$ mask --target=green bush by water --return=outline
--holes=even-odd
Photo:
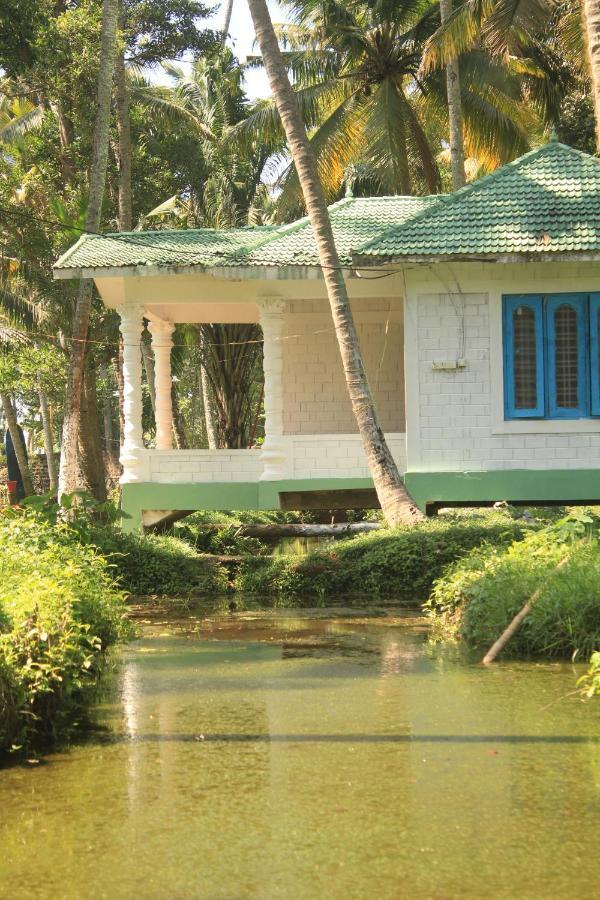
[[[242,563],[235,581],[235,588],[243,593],[267,596],[295,597],[310,606],[316,598],[367,595],[376,598],[390,598],[408,605],[419,603],[427,598],[433,583],[447,565],[486,541],[502,547],[520,539],[529,531],[540,526],[537,522],[514,518],[508,511],[445,515],[416,525],[372,532],[349,539],[328,544],[325,548],[302,557],[252,557]]]
[[[209,595],[226,591],[228,582],[226,569],[203,557],[187,543],[175,537],[131,534],[126,534],[114,526],[92,528],[89,538],[109,560],[116,582],[120,588],[132,595],[156,595],[178,597]]]
[[[506,548],[487,545],[474,549],[470,554],[451,565],[435,586],[429,603],[435,634],[443,638],[461,638],[469,648],[487,649],[500,635],[514,616],[539,588],[540,594],[529,614],[507,647],[506,654],[513,656],[542,655],[546,657],[570,657],[576,650],[584,659],[600,645],[600,545],[596,527],[588,534],[577,533],[572,519],[530,535]],[[555,570],[563,558],[569,559],[564,568]]]
[[[75,533],[64,525],[54,525],[31,513],[10,512],[0,514],[0,751],[53,739],[64,734],[94,693],[103,666],[106,649],[129,631],[124,621],[124,598],[113,582],[106,562],[93,549],[83,546]]]

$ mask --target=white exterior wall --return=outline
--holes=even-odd
[[[600,464],[600,420],[504,420],[502,336],[502,298],[503,294],[596,291],[600,289],[600,264],[552,263],[491,264],[466,263],[406,268],[407,298],[405,305],[405,336],[407,408],[407,467],[409,471],[478,471],[494,469],[549,469],[598,468]],[[465,367],[452,370],[434,370],[433,363],[451,364],[464,359]]]
[[[145,451],[149,466],[148,479],[155,483],[191,483],[230,482],[256,482],[262,473],[261,450],[235,450],[223,449],[221,450],[172,450],[168,451],[154,450]]]
[[[283,330],[283,425],[285,435],[355,434],[357,430],[347,391],[342,365],[327,299],[324,295],[322,299],[292,300],[287,302]],[[404,432],[404,400],[403,313],[401,296],[354,298],[351,302],[366,369],[384,431],[394,433]]]

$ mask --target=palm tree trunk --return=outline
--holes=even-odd
[[[233,0],[227,0],[227,4],[225,8],[225,12],[222,33],[222,42],[225,43],[229,32],[231,22],[233,6]]]
[[[391,525],[412,521],[421,515],[415,508],[405,489],[379,423],[365,370],[345,284],[338,256],[323,190],[318,177],[316,164],[271,21],[266,0],[248,0],[257,38],[273,94],[284,129],[303,193],[310,222],[314,232],[352,406],[367,458],[376,491],[387,522]]]
[[[593,90],[596,128],[597,149],[600,153],[600,3],[596,0],[583,0],[583,6],[584,22]]]
[[[25,495],[28,496],[34,493],[33,483],[26,452],[25,446],[21,436],[14,407],[9,394],[5,392],[0,392],[0,397],[5,417],[12,441],[23,484]]]
[[[180,408],[177,394],[174,382],[171,391],[172,401],[173,423],[173,433],[175,441],[175,445],[177,450],[186,449],[187,444],[185,432],[184,428],[183,419]]]
[[[114,442],[111,394],[109,387],[110,382],[109,370],[106,363],[101,363],[99,367],[99,373],[105,387],[102,398],[102,412],[105,449],[110,455],[114,455]]]
[[[446,71],[447,97],[449,117],[449,138],[453,189],[457,190],[465,185],[466,181],[464,157],[463,123],[459,65],[457,58],[447,62]],[[442,26],[448,20],[453,10],[453,0],[440,0],[440,11]]]
[[[116,45],[119,0],[103,0],[100,60],[97,83],[96,113],[89,187],[89,200],[85,226],[87,231],[99,231],[102,203],[104,195],[107,169],[110,123],[110,109]],[[75,489],[77,481],[77,451],[85,362],[86,344],[92,301],[93,281],[83,280],[80,285],[73,322],[72,343],[65,402],[59,482],[59,495]]]
[[[54,440],[51,419],[48,405],[47,396],[41,387],[38,392],[43,429],[44,440],[50,491],[55,494],[58,486],[58,476],[54,451]]]
[[[144,331],[142,335],[141,345],[142,359],[146,376],[152,409],[153,413],[156,414],[156,397],[155,376],[154,355],[148,339],[149,335],[147,327],[144,327]]]
[[[209,381],[204,363],[202,361],[199,368],[200,372],[200,383],[203,406],[205,426],[208,448],[212,450],[217,448],[217,442],[214,421],[214,413]]]
[[[115,62],[115,99],[118,139],[117,149],[119,226],[119,231],[130,231],[132,227],[132,158],[131,127],[128,92],[123,50],[117,54]]]
[[[98,501],[103,502],[107,499],[106,483],[97,397],[97,383],[95,365],[89,353],[85,363],[85,372],[81,403],[79,439],[79,460],[82,472],[87,488]]]

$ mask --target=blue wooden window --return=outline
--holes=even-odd
[[[544,413],[543,366],[543,296],[514,296],[504,298],[504,337],[505,403],[506,418],[542,417]]]
[[[600,416],[600,293],[595,293],[590,295],[589,313],[591,364],[590,382],[591,390],[591,412],[593,416]]]
[[[507,296],[503,298],[503,318],[505,415],[507,419],[530,418],[573,419],[600,415],[600,294],[573,294]]]

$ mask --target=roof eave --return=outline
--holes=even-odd
[[[218,279],[233,280],[313,280],[322,278],[322,272],[319,266],[296,265],[246,266],[229,266],[209,267],[198,264],[194,265],[152,266],[147,265],[129,266],[53,268],[53,276],[54,280],[111,278],[120,277],[152,277],[170,275],[206,274]]]
[[[353,258],[353,267],[371,267],[376,268],[381,265],[416,263],[428,264],[442,262],[479,262],[502,263],[546,262],[577,261],[581,262],[600,261],[600,251],[544,251],[540,252],[519,252],[504,254],[410,254],[402,255],[392,254],[384,256],[364,255],[356,254]]]

